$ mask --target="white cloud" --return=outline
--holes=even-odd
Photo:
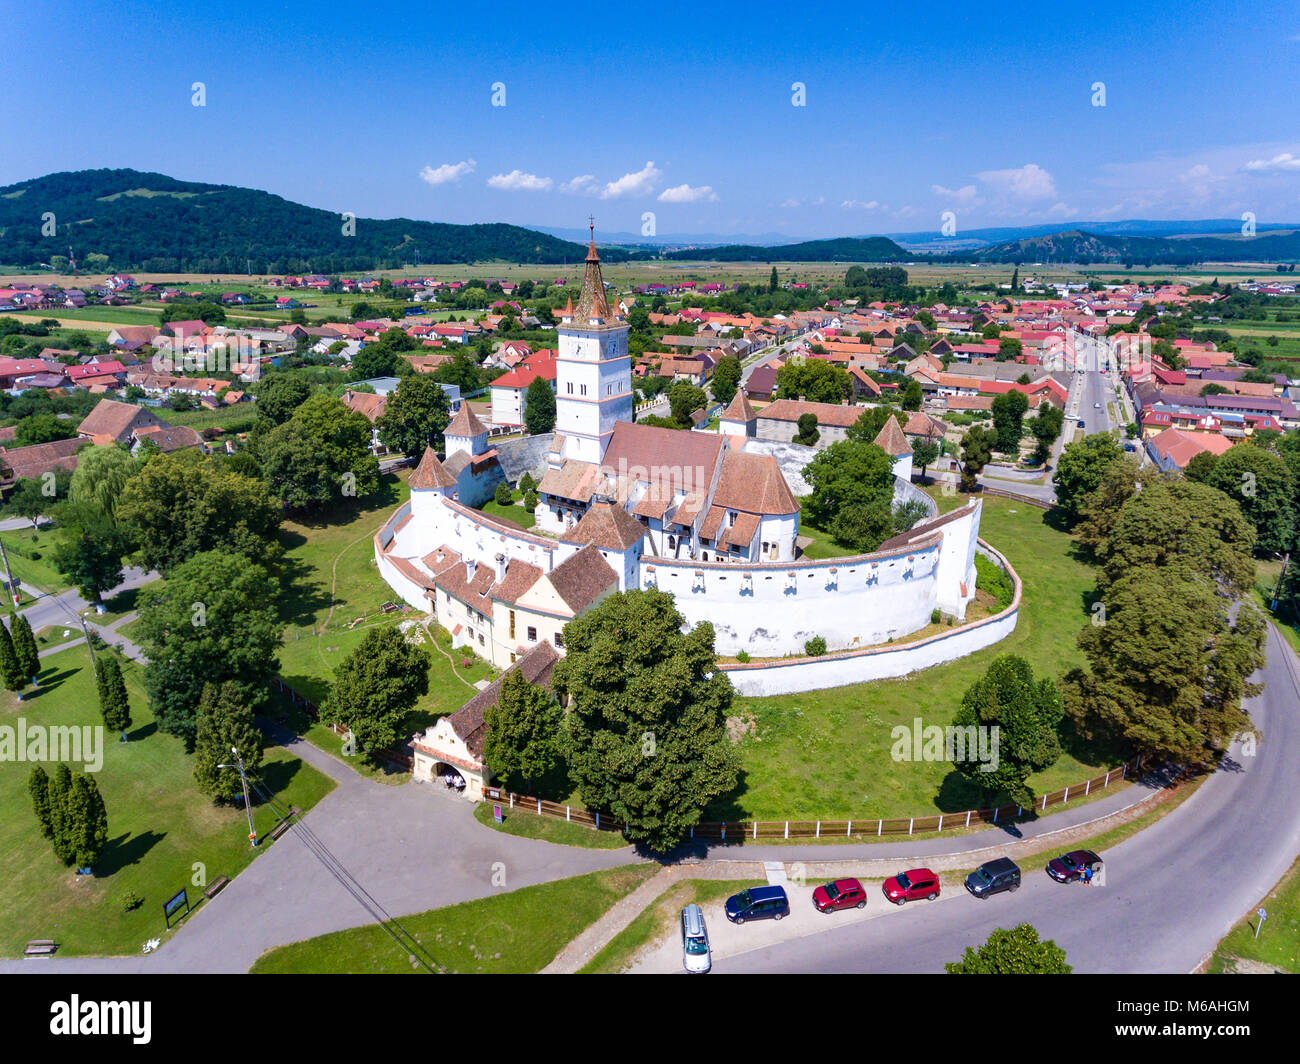
[[[1243,169],[1247,171],[1258,172],[1279,172],[1300,170],[1300,157],[1288,152],[1282,152],[1269,159],[1257,159],[1246,162]]]
[[[717,201],[718,197],[710,185],[694,187],[685,184],[665,189],[657,198],[658,202],[671,203],[691,203],[704,201],[713,202]]]
[[[957,189],[949,189],[941,185],[935,184],[930,187],[935,195],[954,202],[959,205],[969,205],[977,201],[977,190],[975,185],[967,185]]]
[[[598,190],[598,183],[593,175],[587,174],[577,176],[559,186],[559,192],[576,195],[593,194]]]
[[[1057,196],[1056,188],[1051,174],[1036,164],[1031,163],[1019,168],[985,171],[975,174],[979,179],[996,191],[1004,195],[1020,199],[1041,199]]]
[[[498,174],[489,178],[487,182],[488,186],[497,189],[506,190],[548,191],[554,186],[551,178],[528,173],[516,169],[507,174]]]
[[[842,202],[841,209],[853,209],[860,208],[866,210],[874,209],[880,206],[879,202],[875,200],[867,201],[863,201],[850,199]]]
[[[1066,219],[1077,216],[1079,212],[1077,209],[1069,207],[1064,202],[1057,202],[1046,212],[1048,217]]]
[[[798,208],[801,204],[799,200],[795,198],[790,198],[778,205],[781,208]]]
[[[474,159],[470,159],[453,164],[443,164],[435,168],[426,165],[419,173],[420,178],[431,185],[435,186],[458,180],[463,176],[474,172],[476,164]]]
[[[600,195],[602,199],[617,198],[629,195],[645,195],[653,191],[653,186],[662,175],[660,170],[656,168],[653,162],[648,162],[641,170],[633,173],[627,173],[615,181],[606,184]]]

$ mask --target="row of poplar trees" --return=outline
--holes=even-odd
[[[25,616],[11,614],[8,626],[0,622],[0,682],[21,699],[23,689],[30,683],[36,687],[36,678],[39,672],[39,657],[36,643],[30,624]]]
[[[66,763],[58,763],[51,777],[40,765],[34,766],[29,777],[29,791],[43,836],[51,840],[56,857],[66,865],[73,865],[82,870],[90,870],[103,853],[108,837],[107,815],[104,803],[93,776],[83,772],[74,777]]]

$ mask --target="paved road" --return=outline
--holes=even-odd
[[[1263,693],[1247,705],[1265,739],[1250,758],[1236,744],[1222,768],[1189,799],[1148,829],[1105,852],[1106,886],[1060,886],[1041,872],[1041,860],[1026,862],[1021,890],[980,902],[966,895],[930,908],[920,904],[894,918],[843,927],[738,956],[714,971],[755,972],[939,972],[968,946],[981,944],[995,928],[1027,921],[1064,948],[1076,972],[1176,973],[1192,971],[1220,940],[1282,877],[1300,852],[1300,759],[1294,753],[1300,743],[1300,664],[1270,625]]]
[[[474,820],[472,803],[427,784],[386,785],[361,778],[349,767],[303,740],[289,741],[288,750],[334,778],[339,785],[302,819],[390,914],[399,916],[639,860],[631,849],[589,850],[512,837],[484,827]],[[308,848],[297,830],[292,830],[258,856],[222,893],[195,912],[172,940],[154,954],[122,958],[64,958],[0,961],[0,973],[242,973],[269,947],[373,922],[373,917]],[[210,879],[224,871],[212,867]]]

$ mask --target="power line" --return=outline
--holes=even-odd
[[[377,924],[410,956],[428,972],[435,974],[445,971],[423,944],[380,904],[315,833],[299,818],[293,824],[293,829],[303,843],[349,894],[369,913]],[[257,794],[280,819],[287,819],[288,813],[256,779],[250,778],[251,785]]]

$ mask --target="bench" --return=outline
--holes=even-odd
[[[205,897],[210,900],[223,890],[229,884],[230,880],[226,876],[221,876],[216,880],[203,892]]]
[[[53,940],[31,940],[26,943],[24,951],[24,956],[50,956],[57,950],[57,943]]]
[[[275,841],[289,829],[292,825],[291,820],[286,819],[279,822],[271,831],[268,836],[270,840]]]

